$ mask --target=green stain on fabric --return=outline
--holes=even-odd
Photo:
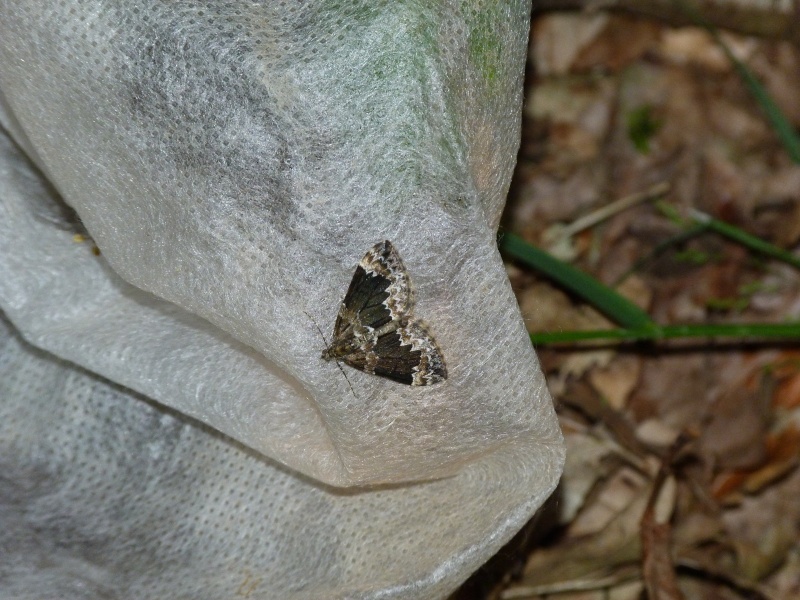
[[[480,11],[474,11],[467,20],[468,24],[471,28],[468,38],[468,53],[470,59],[489,86],[493,86],[500,75],[502,65],[503,43],[498,31],[498,19],[502,18],[497,9],[498,5],[494,5]]]

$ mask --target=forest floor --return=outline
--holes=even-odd
[[[697,210],[787,250],[800,251],[800,164],[793,163],[755,99],[711,34],[699,27],[673,27],[658,21],[601,13],[552,13],[536,16],[532,26],[521,151],[501,232],[513,232],[597,278],[647,311],[658,324],[782,323],[800,316],[800,273],[795,267],[763,257],[715,233],[687,234],[687,220]],[[537,347],[566,440],[568,456],[562,483],[539,519],[466,583],[452,598],[596,600],[677,599],[800,598],[800,344],[751,339],[693,339],[648,343]],[[508,273],[530,332],[609,328],[613,325],[598,312],[529,269],[508,262]],[[800,48],[792,43],[722,33],[722,39],[736,57],[748,65],[795,127],[800,127]],[[626,209],[611,203],[629,198]]]

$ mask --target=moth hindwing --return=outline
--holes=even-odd
[[[388,240],[375,245],[364,255],[356,269],[337,316],[331,343],[322,354],[322,359],[339,360],[356,369],[409,385],[422,386],[438,383],[447,379],[447,369],[441,352],[436,342],[423,323],[412,316],[413,304],[409,276],[402,260],[393,245]]]

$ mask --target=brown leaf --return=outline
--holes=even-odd
[[[562,523],[570,523],[583,508],[587,496],[599,483],[610,475],[610,468],[604,464],[606,458],[616,452],[618,447],[610,441],[591,435],[586,430],[575,432],[565,431],[565,440],[567,448],[566,460],[562,485],[562,496],[559,516]]]
[[[638,457],[644,456],[647,450],[637,437],[633,425],[627,415],[614,409],[583,382],[577,382],[568,386],[567,394],[565,393],[564,402],[576,408],[591,419],[600,422],[610,431],[616,442]]]
[[[628,355],[616,356],[607,367],[595,369],[589,374],[589,380],[592,386],[610,406],[614,410],[621,410],[626,405],[628,397],[638,382],[641,366],[640,361],[637,357]]]
[[[536,20],[533,25],[531,37],[537,42],[531,48],[530,57],[538,72],[542,76],[568,73],[572,68],[576,57],[582,49],[592,42],[603,29],[610,18],[607,14],[599,13],[591,15],[573,13],[571,14],[550,14]]]
[[[671,533],[671,527],[668,523],[660,524],[654,523],[647,515],[642,524],[642,541],[644,557],[643,562],[643,573],[646,589],[650,600],[683,600],[684,596],[679,589],[670,551]]]
[[[643,365],[641,377],[641,384],[632,394],[628,407],[637,423],[653,417],[658,418],[671,428],[682,430],[688,426],[702,422],[709,405],[709,391],[713,386],[715,375],[714,363],[706,353],[683,352],[679,354],[667,354],[646,360]]]
[[[783,353],[779,359],[773,365],[773,376],[776,380],[776,386],[773,401],[773,406],[777,409],[790,410],[800,408],[800,353],[795,351]]]
[[[639,478],[633,488],[627,489],[630,484],[616,477],[603,496],[608,504],[606,508],[610,519],[603,518],[603,523],[597,522],[600,529],[594,533],[572,538],[552,548],[538,550],[531,555],[520,583],[524,585],[537,585],[605,578],[621,569],[635,565],[641,554],[641,539],[639,535],[639,524],[648,499],[648,489]]]
[[[714,496],[723,501],[732,494],[739,491],[750,494],[757,493],[770,484],[795,468],[800,462],[800,431],[794,426],[789,426],[786,430],[766,438],[766,453],[763,463],[756,468],[740,470],[721,476],[715,485]]]
[[[704,426],[700,445],[703,452],[714,457],[719,467],[724,469],[741,468],[751,468],[765,460],[765,441],[771,417],[771,392],[761,376],[761,364],[744,362],[741,366],[747,369],[737,378],[729,381],[710,411],[710,421]]]
[[[585,71],[599,66],[616,71],[621,69],[654,48],[658,45],[661,28],[654,21],[623,16],[615,16],[606,22],[597,36],[589,43],[584,46],[576,57],[573,71]]]
[[[675,500],[676,484],[674,477],[664,475],[663,470],[656,482],[641,521],[641,531],[643,558],[643,579],[650,600],[683,600],[684,597],[678,585],[672,554],[672,528],[670,522]]]

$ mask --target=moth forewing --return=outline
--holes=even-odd
[[[448,377],[443,357],[435,340],[422,322],[413,318],[413,305],[410,278],[403,262],[393,245],[387,240],[372,247],[359,262],[337,316],[332,342],[321,355],[324,360],[338,359],[354,368],[402,383],[417,386],[429,385],[443,381]]]

